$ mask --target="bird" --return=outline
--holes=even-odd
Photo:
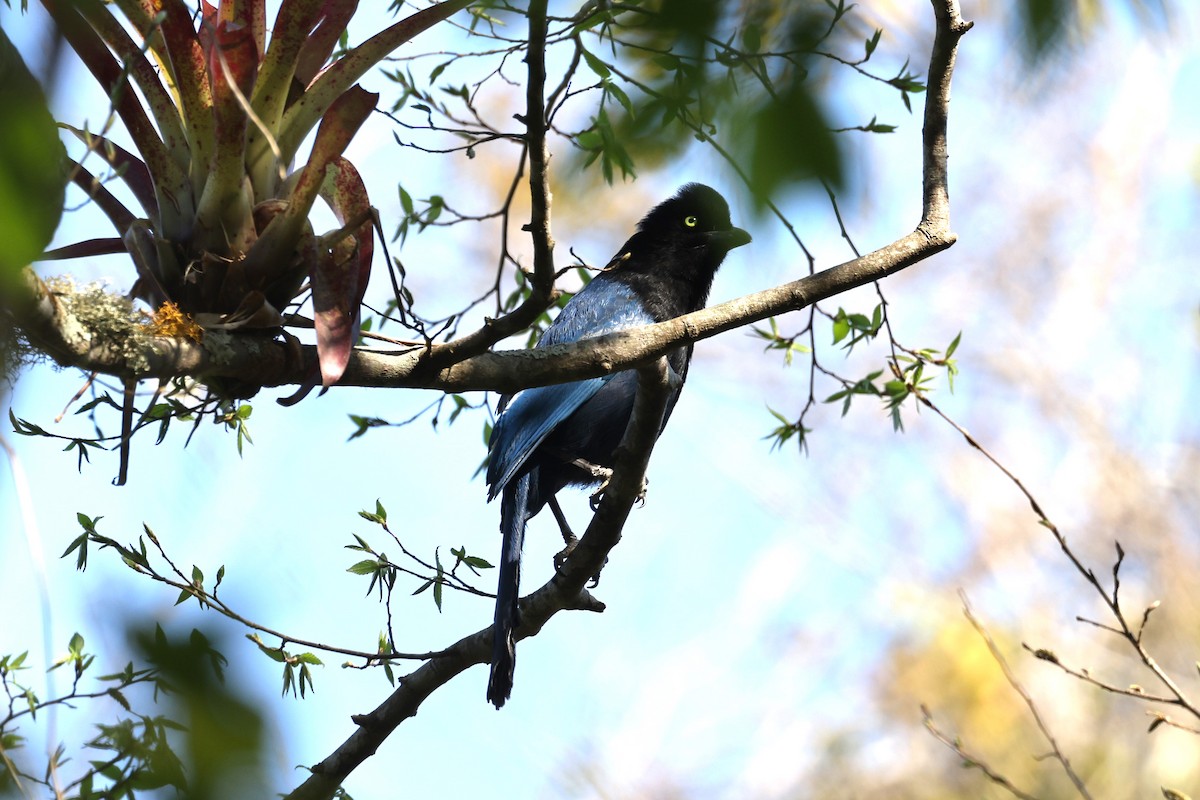
[[[499,710],[511,695],[515,665],[515,631],[519,624],[518,604],[521,558],[526,523],[549,503],[570,547],[574,539],[554,496],[568,485],[595,485],[610,465],[632,413],[637,386],[637,371],[627,370],[585,380],[528,389],[499,399],[499,414],[489,439],[489,458],[486,476],[489,502],[500,496],[502,544],[496,598],[492,652],[487,698]],[[729,251],[752,241],[749,233],[732,225],[727,202],[715,189],[691,182],[649,212],[603,270],[570,299],[535,347],[569,343],[671,319],[704,308],[716,272]],[[662,424],[666,425],[686,377],[693,349],[691,343],[667,354],[671,390]]]

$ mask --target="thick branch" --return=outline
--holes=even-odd
[[[576,380],[627,369],[665,354],[680,346],[806,306],[895,273],[951,246],[956,238],[945,225],[923,220],[918,230],[879,250],[810,276],[658,324],[577,343],[527,350],[486,352],[439,369],[430,364],[446,355],[439,347],[398,352],[362,349],[354,351],[339,385],[384,388],[420,388],[456,392],[476,390],[511,392],[527,387]],[[48,315],[44,285],[36,292],[31,284],[26,302],[18,302],[18,322],[29,331],[76,331],[69,345],[46,349],[60,364],[125,377],[165,377],[184,374],[196,377],[233,377],[270,387],[302,383],[318,359],[315,347],[302,347],[302,358],[295,361],[283,344],[245,336],[219,336],[217,345],[166,338],[149,339],[142,342],[134,359],[124,352],[96,348],[76,321],[63,314]]]
[[[958,41],[974,24],[962,20],[958,0],[932,0],[936,22],[936,34],[931,53],[923,131],[923,200],[922,219],[917,231],[928,230],[934,235],[950,231],[950,207],[948,189],[948,119],[950,104],[951,82],[956,56]]]
[[[610,550],[617,544],[629,512],[640,493],[650,455],[658,435],[669,395],[668,368],[664,357],[639,371],[639,381],[633,414],[614,458],[614,473],[601,502],[578,546],[554,578],[521,601],[521,623],[515,634],[518,641],[537,634],[550,618],[564,609],[601,610],[605,607],[583,589],[586,581],[600,570]],[[371,713],[352,717],[359,728],[327,758],[312,768],[312,775],[285,800],[311,800],[332,798],[337,788],[358,765],[371,756],[398,725],[416,714],[421,704],[436,690],[473,665],[488,663],[491,654],[492,626],[457,641],[421,667],[401,679],[399,687]]]

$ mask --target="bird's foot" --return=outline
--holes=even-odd
[[[592,589],[596,588],[599,583],[602,570],[607,564],[608,560],[607,556],[604,562],[596,572],[590,579],[587,585],[587,588]]]
[[[588,499],[588,505],[592,507],[593,512],[600,507],[600,500],[604,499],[604,495],[608,490],[608,485],[612,480],[612,470],[599,467],[595,469],[603,469],[607,474],[596,489]],[[637,498],[634,499],[638,505],[646,505],[646,492],[650,485],[649,478],[642,476],[642,487],[637,489]]]
[[[593,512],[597,510],[611,479],[605,479],[601,484],[591,495],[589,499],[589,504]],[[644,505],[648,488],[649,479],[644,476],[635,501],[639,506]]]
[[[560,570],[567,559],[578,545],[578,539],[575,535],[568,532],[564,534],[565,547],[553,557],[553,562],[556,570]]]
[[[613,469],[593,464],[581,458],[572,460],[572,464],[589,473],[593,478],[601,481],[600,485],[590,496],[589,503],[593,513],[597,508],[600,501],[612,478]]]
[[[595,491],[589,496],[589,506],[593,512],[597,511],[600,503],[605,493],[610,481],[609,479],[605,479]]]
[[[558,553],[553,558],[554,565],[556,570],[561,570],[569,556],[571,555],[578,545],[578,538],[571,534],[568,539],[564,534],[566,546]],[[588,584],[588,588],[595,588],[599,585],[600,574],[608,559],[606,558],[600,569],[591,577]]]

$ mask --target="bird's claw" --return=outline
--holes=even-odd
[[[589,504],[593,513],[597,510],[611,480],[611,470],[606,471],[610,474],[591,495],[589,499]],[[649,480],[644,476],[635,501],[640,506],[644,506],[648,487]]]
[[[577,537],[572,534],[564,534],[564,538],[566,545],[562,550],[553,557],[554,566],[556,570],[561,570],[569,556],[571,555],[578,545],[579,541]],[[588,589],[596,588],[599,583],[601,570],[607,563],[607,557],[604,563],[601,567],[590,579],[588,583]]]
[[[572,534],[564,534],[565,547],[553,557],[553,561],[556,571],[562,568],[567,559],[578,545],[578,538]]]
[[[598,509],[600,502],[604,495],[610,482],[610,477],[604,479],[600,485],[589,497],[589,505],[593,513]]]
[[[590,579],[586,588],[593,589],[598,586],[600,580],[601,572],[608,561],[607,556],[604,562],[594,575]]]

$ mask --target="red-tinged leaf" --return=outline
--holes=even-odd
[[[166,12],[160,28],[169,58],[171,74],[179,96],[184,122],[191,148],[192,166],[192,183],[194,196],[200,195],[208,175],[215,146],[215,122],[213,116],[213,99],[207,69],[206,49],[202,48],[192,21],[192,11],[180,0],[140,0],[144,8],[148,3],[151,16]]]
[[[179,111],[153,64],[147,59],[140,45],[134,41],[125,28],[113,15],[108,6],[96,0],[75,0],[79,9],[94,29],[118,57],[141,90],[157,126],[162,135],[165,147],[183,171],[187,171],[191,159]]]
[[[340,157],[329,166],[321,194],[344,226],[363,220],[354,231],[340,241],[323,242],[322,257],[311,277],[318,353],[323,387],[328,387],[339,380],[345,369],[358,334],[361,302],[366,290],[373,253],[373,228],[370,204],[366,189],[357,171],[349,161]]]
[[[361,301],[365,291],[373,255],[373,240],[374,228],[373,211],[365,184],[354,165],[343,157],[338,157],[328,171],[321,189],[321,196],[328,204],[343,227],[358,219],[362,221],[355,234],[357,240],[359,268],[358,277],[359,286],[357,300]]]
[[[212,33],[212,42],[208,50],[208,68],[212,89],[218,140],[233,139],[232,135],[226,133],[225,128],[231,125],[245,127],[246,117],[242,101],[236,96],[239,91],[245,99],[251,95],[259,63],[259,54],[252,30],[246,25],[239,22],[221,19]]]
[[[38,260],[65,260],[77,258],[125,253],[126,249],[123,238],[118,237],[109,237],[86,240],[50,250],[42,254]]]
[[[250,15],[249,23],[255,42],[257,51],[260,57],[265,53],[266,43],[266,10],[264,0],[253,0],[250,10]]]
[[[378,93],[368,92],[360,86],[356,85],[349,88],[329,107],[320,124],[309,161],[292,197],[292,203],[296,203],[297,197],[310,208],[325,180],[326,168],[340,157],[358,130],[375,108],[379,97]]]
[[[217,40],[215,36],[217,29],[224,25],[234,30],[245,31],[251,36],[259,56],[265,52],[265,6],[262,0],[220,0],[216,6],[207,0],[200,0],[202,22],[198,37],[202,48],[207,54]]]
[[[200,5],[201,16],[199,29],[197,33],[197,38],[200,46],[204,53],[210,54],[216,42],[215,32],[219,23],[218,8],[207,0],[201,0]]]
[[[131,295],[142,298],[156,308],[170,299],[163,285],[177,286],[182,276],[176,253],[172,245],[160,236],[156,236],[152,227],[146,220],[135,220],[123,235],[124,242],[139,277],[131,289]]]
[[[281,263],[293,250],[326,176],[326,168],[339,157],[363,123],[375,107],[379,95],[356,86],[348,90],[329,109],[318,130],[309,161],[301,171],[289,198],[287,207],[272,220],[246,255],[243,265],[248,274],[257,274]]]
[[[61,122],[59,126],[69,131],[101,157],[116,171],[149,216],[158,218],[158,205],[153,179],[144,162],[128,151],[104,137],[89,133]],[[77,164],[73,166],[72,180],[97,202],[122,233],[127,225],[118,224],[105,200],[101,200],[100,193],[111,195],[83,166]],[[111,201],[120,206],[119,216],[124,217],[120,210],[132,220],[133,214],[113,197]]]
[[[323,0],[284,0],[276,17],[271,40],[260,68],[251,102],[253,109],[272,137],[276,135],[290,91],[299,56],[320,18]],[[280,177],[279,163],[265,134],[255,126],[248,133],[246,164],[258,198],[274,197]]]
[[[51,14],[63,35],[113,102],[116,110],[153,178],[157,193],[171,195],[180,213],[170,218],[171,230],[164,233],[182,236],[186,231],[182,223],[185,217],[191,217],[190,186],[186,176],[168,151],[141,104],[122,67],[113,57],[104,43],[68,0],[44,0],[44,5]]]
[[[235,28],[244,29],[249,32],[255,44],[257,53],[261,55],[265,50],[265,3],[261,0],[222,0],[216,12],[216,17],[218,24],[223,22]],[[209,6],[207,0],[203,0],[205,6]],[[205,13],[206,19],[208,14],[207,8]]]
[[[291,160],[303,139],[317,122],[325,117],[325,113],[352,85],[393,51],[417,35],[469,5],[472,0],[446,0],[438,4],[419,11],[385,29],[352,50],[318,77],[305,91],[305,102],[294,103],[285,113],[280,129],[278,140],[285,161]]]
[[[341,36],[346,29],[358,6],[358,0],[324,0],[322,7],[323,16],[315,31],[308,38],[303,47],[296,67],[295,78],[303,87],[307,87],[328,60]]]
[[[212,44],[208,54],[214,116],[216,122],[214,155],[211,170],[196,214],[198,226],[195,244],[201,248],[228,255],[240,254],[250,247],[256,236],[252,213],[253,201],[245,187],[245,146],[248,123],[245,107],[257,73],[258,53],[251,28],[234,21],[220,19],[210,32]]]

